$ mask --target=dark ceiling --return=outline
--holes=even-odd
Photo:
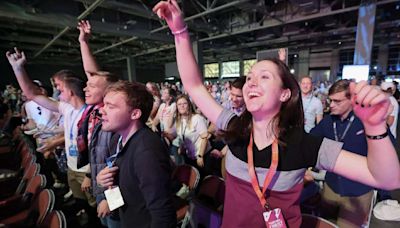
[[[125,66],[127,56],[135,57],[139,67],[149,67],[175,61],[175,56],[172,36],[166,26],[150,10],[159,1],[153,0],[63,0],[1,0],[0,5],[0,49],[6,49],[17,46],[25,51],[31,63],[46,63],[66,65],[79,65],[81,60],[76,26],[78,19],[89,19],[92,25],[93,34],[90,46],[101,64],[112,67]],[[359,7],[364,1],[339,0],[335,1],[310,0],[180,0],[192,38],[200,41],[203,47],[204,62],[211,62],[255,58],[255,51],[289,46],[289,52],[293,53],[308,48],[312,51],[329,50],[336,48],[354,47]],[[374,45],[400,42],[400,1],[395,0],[376,1],[377,6],[374,41]]]

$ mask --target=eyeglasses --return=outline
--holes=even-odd
[[[40,107],[38,106],[37,108],[39,116],[40,115],[42,114],[41,110],[42,111]]]
[[[350,100],[346,98],[344,99],[339,100],[337,99],[329,99],[328,97],[327,102],[328,104],[332,104],[335,103],[336,105],[340,105],[343,101]]]

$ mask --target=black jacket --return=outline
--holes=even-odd
[[[124,201],[125,205],[120,208],[121,227],[129,227],[142,228],[146,227],[159,228],[176,227],[176,212],[173,205],[171,189],[171,180],[170,180],[172,168],[170,164],[170,159],[166,148],[157,134],[152,131],[147,126],[140,129],[130,138],[117,157],[116,164],[119,168],[118,177],[116,181],[120,188]]]

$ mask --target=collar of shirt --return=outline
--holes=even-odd
[[[337,121],[338,120],[342,122],[343,124],[343,122],[347,122],[351,120],[350,119],[354,114],[352,110],[345,119],[341,120],[340,116],[338,115],[331,115],[333,121]]]
[[[304,96],[305,95],[302,95],[302,99],[309,99],[313,97],[314,97],[312,92],[310,93],[309,94]]]
[[[231,107],[232,111],[236,113],[238,115],[242,114],[244,112],[245,108],[244,104],[243,106],[236,108],[232,106]]]

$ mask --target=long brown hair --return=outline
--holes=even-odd
[[[268,127],[272,127],[274,136],[278,138],[280,145],[285,145],[286,143],[284,139],[288,130],[292,128],[299,127],[303,128],[304,124],[304,117],[301,96],[299,85],[295,78],[290,72],[287,66],[281,60],[274,58],[272,59],[262,60],[265,61],[269,61],[273,63],[277,66],[279,76],[282,82],[282,88],[291,90],[291,95],[289,99],[281,104],[280,110],[277,115],[275,115],[270,123],[271,126],[265,126]],[[249,111],[245,110],[243,114],[238,118],[233,119],[229,124],[227,129],[221,132],[220,136],[228,142],[232,142],[238,140],[247,140],[252,130],[252,116]]]
[[[187,101],[188,105],[188,114],[187,125],[190,130],[191,126],[191,120],[193,115],[196,114],[192,103],[191,102],[188,96],[183,94],[184,95],[179,95],[176,100],[176,106],[179,99],[184,99]],[[177,130],[180,126],[182,122],[182,115],[178,112],[180,111],[176,111],[176,128]]]

